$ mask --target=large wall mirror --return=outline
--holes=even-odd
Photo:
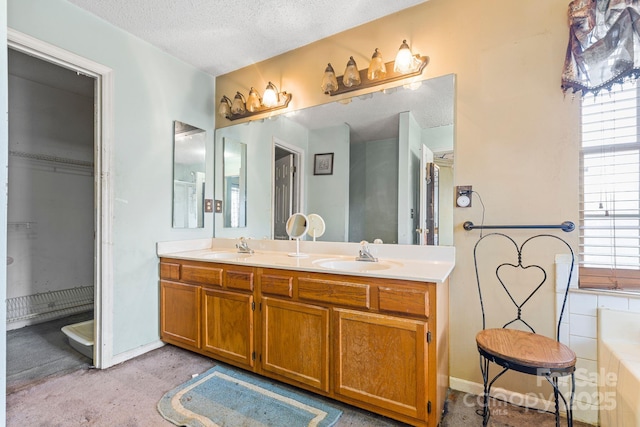
[[[229,138],[223,138],[223,174],[224,180],[223,185],[224,189],[223,208],[224,227],[229,228],[241,228],[246,227],[246,200],[247,196],[246,175],[247,151],[246,144],[235,141]]]
[[[321,241],[358,241],[381,239],[384,243],[453,245],[454,94],[455,75],[448,75],[407,85],[354,97],[349,101],[332,102],[254,122],[233,125],[216,130],[215,139],[216,160],[215,171],[221,171],[226,153],[224,146],[227,139],[246,142],[248,170],[246,204],[246,227],[242,235],[257,238],[274,238],[275,213],[284,196],[276,184],[276,163],[281,146],[286,146],[298,156],[300,161],[290,179],[293,183],[283,188],[299,189],[298,211],[308,214],[314,213],[323,216],[327,229]],[[333,161],[331,173],[314,174],[314,155],[331,153]],[[238,237],[230,230],[215,222],[215,237]],[[225,190],[216,182],[215,195],[222,196]]]
[[[204,198],[205,176],[205,151],[206,131],[179,121],[174,121],[174,141],[173,190],[173,228],[204,228]]]

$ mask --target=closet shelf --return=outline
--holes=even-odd
[[[79,166],[90,168],[94,168],[94,163],[90,161],[84,161],[80,160],[61,157],[50,155],[29,153],[17,151],[9,151],[10,156],[18,157],[35,160],[50,162],[61,164]]]

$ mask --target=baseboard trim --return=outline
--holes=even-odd
[[[527,395],[496,387],[492,387],[491,396],[498,399],[520,406],[525,406],[529,408],[538,410],[549,411],[549,408],[555,408],[555,403],[532,395]],[[450,388],[459,391],[480,396],[483,394],[484,388],[482,384],[469,381],[458,378],[450,377]]]
[[[159,340],[158,340],[142,346],[138,347],[131,350],[121,353],[112,356],[110,360],[110,366],[116,365],[132,359],[153,350],[163,347],[165,343]]]

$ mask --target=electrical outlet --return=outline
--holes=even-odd
[[[457,207],[462,207],[466,208],[471,207],[472,203],[472,186],[468,185],[469,186],[457,186],[456,191],[455,198]]]

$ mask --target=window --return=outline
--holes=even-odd
[[[585,96],[582,101],[582,141],[580,173],[581,193],[580,226],[580,286],[616,289],[640,288],[640,147],[639,128],[640,106],[639,87],[632,83],[626,83],[622,86],[616,85],[610,93],[603,92],[597,96]]]

